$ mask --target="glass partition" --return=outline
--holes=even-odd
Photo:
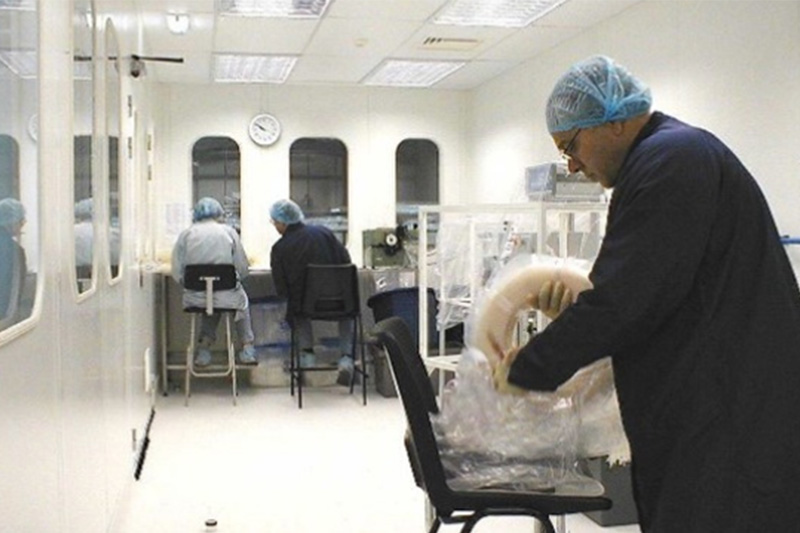
[[[238,144],[232,139],[228,137],[203,137],[196,142],[192,150],[193,206],[200,198],[209,197],[217,199],[223,206],[225,213],[225,222],[241,233],[241,199],[240,168],[240,152]]]
[[[78,292],[82,293],[92,288],[94,277],[94,208],[92,174],[93,161],[94,123],[93,59],[94,55],[94,14],[91,0],[75,0],[73,16],[74,65],[73,70],[73,104],[74,114],[73,125],[74,181],[73,194],[74,216],[75,265]]]
[[[290,148],[290,197],[303,209],[307,222],[326,226],[332,230],[342,243],[346,243],[348,220],[348,205],[347,180],[348,168],[347,149],[342,141],[332,138],[302,138],[295,141]]]
[[[36,291],[39,255],[38,144],[38,31],[36,3],[0,3],[0,111],[0,330],[5,330],[28,319],[32,314]]]
[[[120,74],[121,59],[119,55],[119,49],[117,35],[113,24],[110,19],[106,25],[106,70],[105,74],[106,120],[107,150],[108,208],[108,246],[111,281],[118,279],[121,274],[120,262],[121,238],[121,205],[119,164],[121,131]]]
[[[428,139],[406,139],[399,144],[396,151],[396,208],[397,224],[401,225],[408,222],[416,222],[419,205],[439,205],[439,153],[437,145]]]

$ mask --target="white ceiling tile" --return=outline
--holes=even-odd
[[[501,28],[479,27],[460,27],[428,23],[423,25],[399,48],[392,53],[392,57],[431,59],[456,59],[460,60],[471,59],[480,55],[501,40],[511,34],[513,30]],[[459,39],[475,39],[478,43],[475,48],[468,50],[441,50],[423,47],[423,42],[428,38]]]
[[[537,54],[553,47],[557,44],[572,37],[579,32],[580,28],[575,27],[565,28],[533,26],[520,31],[515,32],[479,56],[480,60],[509,61],[523,61]]]
[[[139,8],[140,12],[148,11],[166,13],[171,11],[178,12],[201,13],[212,14],[214,11],[215,0],[136,0],[136,4]]]
[[[385,20],[422,22],[431,18],[448,0],[334,0],[329,9],[328,18],[381,19]]]
[[[287,83],[324,83],[328,81],[338,84],[343,83],[356,84],[374,68],[381,60],[383,56],[366,56],[356,58],[352,57],[315,55],[313,56],[303,56],[296,65]]]
[[[216,34],[214,40],[214,51],[222,53],[231,52],[277,54],[298,54],[303,52],[318,23],[318,20],[289,20],[273,18],[249,17],[234,17],[226,16],[217,18],[216,25]]]
[[[644,0],[570,0],[549,13],[543,18],[534,22],[535,25],[540,25],[562,27],[589,27],[613,16],[635,4],[642,2]]]
[[[166,16],[162,13],[142,15],[142,21],[144,25],[147,45],[149,50],[192,51],[211,52],[214,32],[214,16],[210,14],[191,14],[190,19],[190,27],[186,34],[180,35],[171,34],[166,25]]]
[[[451,75],[439,82],[434,88],[438,89],[461,90],[468,90],[473,89],[513,67],[517,62],[489,61],[474,61],[469,63]]]
[[[386,55],[390,54],[397,48],[402,45],[417,28],[418,24],[407,21],[398,21],[388,24],[368,19],[339,19],[334,18],[324,20],[320,25],[305,51],[310,54],[319,54],[343,56],[363,56]]]

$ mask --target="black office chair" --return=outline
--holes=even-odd
[[[191,377],[208,378],[231,377],[233,401],[235,406],[237,401],[237,368],[232,333],[232,323],[237,309],[215,307],[214,302],[214,292],[234,289],[237,284],[237,276],[235,266],[231,264],[192,264],[185,267],[183,283],[184,289],[192,291],[205,291],[205,307],[185,307],[184,311],[192,314],[189,343],[186,353],[185,386],[185,403],[188,407],[188,401],[191,394]],[[194,368],[194,353],[196,345],[197,318],[202,314],[210,315],[216,312],[222,313],[224,318],[226,331],[227,363],[221,366],[210,365],[207,370],[200,371]]]
[[[305,319],[313,321],[338,321],[351,318],[354,322],[352,347],[354,352],[359,349],[359,356],[356,361],[356,353],[351,354],[354,359],[354,371],[351,376],[349,387],[351,395],[358,375],[361,379],[363,405],[367,403],[366,383],[368,376],[366,372],[363,338],[363,328],[361,320],[359,288],[356,265],[350,264],[328,265],[310,264],[306,267],[303,298],[300,311],[292,316],[292,323],[297,319]],[[300,356],[296,329],[293,325],[291,339],[290,370],[290,391],[292,395],[297,387],[298,407],[302,409],[302,398],[303,376],[304,372],[331,371],[336,368],[330,365],[316,366],[303,366]]]
[[[462,533],[470,533],[479,520],[488,516],[531,516],[541,523],[546,533],[556,533],[550,517],[554,516],[610,509],[612,502],[606,497],[561,495],[552,493],[510,490],[494,487],[490,489],[452,490],[447,482],[447,475],[443,465],[429,416],[438,413],[436,399],[423,362],[415,346],[414,340],[404,321],[398,317],[392,317],[377,323],[373,332],[388,354],[395,381],[405,410],[408,426],[405,438],[405,445],[416,484],[426,493],[436,515],[428,533],[435,533],[442,524],[463,524]]]

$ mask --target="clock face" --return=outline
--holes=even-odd
[[[262,146],[267,146],[275,143],[278,139],[281,132],[281,128],[280,124],[276,118],[269,114],[259,114],[252,119],[249,126],[249,135],[254,142]]]

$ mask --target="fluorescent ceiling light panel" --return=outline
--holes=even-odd
[[[568,0],[451,0],[434,19],[434,23],[441,24],[464,26],[488,26],[518,28],[527,26]]]
[[[297,60],[297,56],[279,56],[227,54],[214,54],[214,81],[221,82],[264,83],[282,83],[288,78]]]
[[[329,4],[330,0],[217,0],[217,13],[225,15],[276,17],[301,18],[320,18]]]
[[[385,61],[362,82],[367,85],[410,87],[430,87],[453,72],[464,66],[465,62],[447,61],[423,61],[390,59]]]
[[[37,72],[37,59],[36,52],[31,50],[0,50],[0,63],[4,64],[6,67],[19,77],[25,79],[31,79],[36,78]]]

